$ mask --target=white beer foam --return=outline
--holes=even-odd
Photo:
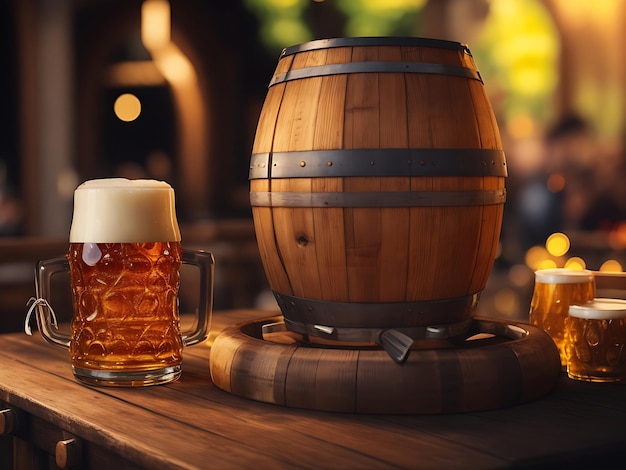
[[[626,318],[626,301],[621,299],[597,298],[592,301],[581,305],[573,305],[569,307],[569,316],[586,319],[605,320]]]
[[[168,242],[179,242],[181,238],[175,211],[175,195],[173,189],[167,182],[143,179],[131,180],[120,178],[90,180],[81,184],[74,192],[74,209],[69,242],[74,243],[124,243],[161,241]]]
[[[554,268],[550,269],[544,269],[535,271],[535,281],[538,283],[554,284],[583,283],[594,279],[593,271],[587,270],[579,270],[564,268]]]

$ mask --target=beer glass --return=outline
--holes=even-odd
[[[173,188],[166,183],[153,180],[132,180],[112,178],[86,181],[75,190],[73,218],[66,257],[40,261],[37,268],[36,281],[37,298],[35,303],[38,328],[43,337],[49,342],[69,349],[74,376],[80,382],[94,385],[139,386],[167,383],[180,377],[183,347],[199,343],[207,338],[212,308],[214,259],[210,252],[183,249],[175,212],[175,198]],[[179,324],[178,295],[182,262],[199,267],[200,279],[199,308],[193,331],[182,332]],[[56,319],[50,303],[51,276],[69,270],[72,293],[73,311],[70,336],[56,329]],[[30,312],[26,320],[27,334]]]
[[[567,373],[570,378],[594,382],[616,382],[626,379],[626,354],[624,350],[626,343],[626,301],[617,299],[596,299],[591,302],[578,306],[569,306],[569,321],[566,339],[566,346],[568,353]]]
[[[567,356],[565,348],[565,335],[568,313],[570,305],[582,304],[595,298],[595,280],[593,274],[590,270],[575,270],[563,268],[555,268],[535,271],[535,284],[530,306],[529,318],[530,323],[543,329],[552,337],[559,350],[563,371],[567,364]]]

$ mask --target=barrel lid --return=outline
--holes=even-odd
[[[312,50],[324,49],[342,47],[375,46],[400,46],[429,47],[433,48],[457,50],[465,53],[471,55],[469,48],[466,44],[447,40],[429,38],[411,37],[346,37],[344,38],[332,38],[315,40],[285,48],[281,53],[281,57]]]
[[[544,269],[535,271],[535,281],[539,283],[554,284],[582,283],[594,279],[593,271],[587,270],[578,270],[566,268],[553,268],[549,269]]]
[[[581,305],[573,305],[569,307],[569,315],[572,317],[587,319],[605,320],[626,318],[626,300],[606,298],[596,298],[591,301]]]

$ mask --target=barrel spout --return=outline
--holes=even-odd
[[[411,348],[414,342],[414,340],[410,337],[397,330],[384,330],[379,337],[379,343],[394,361],[398,364],[403,364],[406,360],[409,354]]]

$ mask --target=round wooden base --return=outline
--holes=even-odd
[[[559,353],[551,338],[542,330],[529,324],[475,317],[468,337],[452,342],[421,343],[412,349],[404,365],[396,364],[381,347],[372,345],[351,346],[308,343],[288,335],[280,341],[263,339],[262,326],[276,320],[261,320],[228,327],[216,337],[210,352],[210,369],[213,383],[221,389],[244,398],[290,407],[353,413],[429,414],[476,411],[505,407],[538,398],[552,390],[561,371]]]

